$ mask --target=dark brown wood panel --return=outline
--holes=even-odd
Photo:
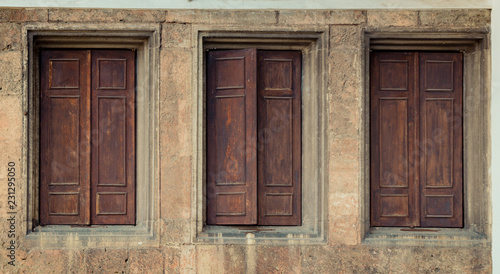
[[[371,56],[371,156],[371,226],[419,226],[418,203],[418,175],[416,168],[418,157],[418,150],[416,146],[418,133],[418,103],[415,85],[415,76],[416,70],[414,53],[406,52],[373,52]]]
[[[294,51],[258,51],[258,58],[258,137],[258,195],[259,225],[301,225],[301,53]]]
[[[83,50],[42,50],[41,55],[41,69],[40,76],[41,80],[40,105],[40,221],[41,225],[54,224],[90,224],[89,204],[90,198],[90,153],[88,132],[90,132],[90,52]]]
[[[213,51],[207,53],[207,135],[207,172],[206,176],[207,184],[207,224],[257,224],[257,172],[256,151],[257,143],[256,139],[257,129],[256,58],[257,53],[255,49],[239,50]]]
[[[421,131],[420,142],[422,154],[420,171],[421,225],[427,227],[463,227],[463,205],[462,136],[462,53],[431,52],[419,54],[420,90],[421,118],[420,123]]]
[[[92,197],[91,210],[92,224],[135,224],[135,52],[128,50],[92,50],[92,183]]]

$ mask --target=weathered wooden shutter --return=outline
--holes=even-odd
[[[373,52],[371,56],[371,225],[378,226],[463,227],[462,160],[462,53],[428,52]]]
[[[90,117],[90,51],[80,50],[62,51],[45,50],[41,52],[40,124],[40,224],[90,224],[89,208],[90,186],[90,149],[89,145]]]
[[[258,137],[258,221],[258,225],[301,225],[301,220],[301,76],[301,53],[296,51],[258,51]]]
[[[420,145],[421,157],[420,161],[421,225],[428,227],[463,227],[462,188],[462,53],[455,53],[433,52],[431,53],[419,53],[420,93]]]
[[[256,67],[256,50],[252,49],[242,50],[214,51],[207,53],[207,126],[206,130],[207,142],[207,224],[257,224],[257,165],[256,156],[257,142],[256,138],[257,120]]]
[[[91,211],[93,224],[135,224],[135,218],[135,87],[135,53],[130,50],[92,50],[92,129],[91,133],[92,151],[92,196]]]
[[[414,54],[403,52],[373,52],[371,56],[371,189],[371,226],[419,226],[418,209],[418,175],[415,170],[418,159],[418,149],[417,145],[418,139],[418,102],[415,84],[415,63]]]

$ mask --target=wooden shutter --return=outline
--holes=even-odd
[[[399,52],[373,52],[371,56],[371,189],[371,226],[419,226],[418,209],[418,175],[416,171],[418,152],[417,142],[418,138],[418,103],[415,82],[415,57],[413,53]]]
[[[135,224],[135,106],[135,83],[134,79],[135,71],[135,53],[130,50],[92,50],[92,57],[92,173],[92,196],[91,211],[93,224]]]
[[[420,122],[421,166],[420,171],[421,225],[429,227],[463,227],[462,190],[462,53],[455,53],[433,52],[431,53],[419,53],[420,93]]]
[[[45,50],[41,52],[40,133],[40,221],[42,225],[49,224],[90,224],[89,201],[90,151],[88,134],[90,130],[90,80],[89,76],[90,66],[90,52],[83,50],[60,51],[52,50]]]
[[[378,226],[463,227],[462,156],[462,54],[441,52],[373,52],[371,56],[371,225]]]
[[[256,130],[257,126],[256,63],[256,50],[252,49],[242,50],[214,51],[207,53],[207,126],[206,130],[207,142],[207,224],[257,224],[257,193]]]
[[[301,220],[301,76],[301,53],[294,51],[259,51],[258,56],[258,140],[258,225],[301,225]]]

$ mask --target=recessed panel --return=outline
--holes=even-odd
[[[126,59],[110,59],[101,58],[97,59],[98,73],[98,89],[126,89]]]
[[[402,195],[395,194],[393,195],[380,195],[380,201],[381,217],[409,217],[409,212],[408,195],[400,194]]]
[[[216,174],[210,174],[207,176],[215,176],[217,185],[240,184],[244,184],[245,180],[246,149],[245,120],[245,96],[238,97],[216,98],[216,115],[215,119],[216,123],[216,132],[210,132],[206,133],[216,135],[216,155],[217,167]]]
[[[79,88],[79,79],[80,75],[79,66],[79,59],[51,59],[49,62],[49,89],[68,88]]]
[[[246,204],[245,206],[246,197],[245,193],[216,193],[216,216],[231,216],[246,215]]]
[[[266,201],[265,214],[267,216],[293,216],[293,194],[291,193],[286,194],[274,193],[266,193],[265,196]]]
[[[398,99],[388,99],[380,98],[380,128],[379,132],[380,162],[380,187],[408,187],[408,125],[407,113],[408,109],[406,98]]]
[[[265,71],[259,75],[264,75],[264,89],[292,90],[292,60],[290,59],[283,60],[273,59],[265,59],[262,68]]]
[[[79,211],[80,197],[79,193],[71,193],[66,192],[62,193],[49,193],[49,215],[79,215]]]
[[[380,60],[380,71],[379,86],[380,90],[395,91],[404,91],[408,90],[408,79],[409,75],[408,66],[408,61],[404,60]]]
[[[445,187],[452,187],[453,185],[453,139],[453,99],[427,99],[425,102],[425,116],[424,131],[425,137],[422,144],[424,149],[425,165],[425,186],[434,188]]]
[[[453,61],[437,61],[425,60],[425,80],[425,91],[453,91]]]
[[[425,217],[432,218],[453,217],[453,195],[426,195],[425,198],[426,204],[425,209],[426,207]]]
[[[98,97],[98,119],[99,123],[98,128],[97,137],[94,141],[97,147],[98,159],[98,185],[101,186],[109,185],[124,186],[126,185],[126,123],[126,98],[114,98]]]
[[[123,192],[98,192],[96,196],[96,215],[127,215],[127,193]]]
[[[50,145],[49,147],[51,172],[49,173],[51,177],[48,185],[79,185],[79,166],[80,162],[79,149],[79,120],[80,116],[79,109],[79,97],[50,97],[50,131],[49,135]]]
[[[292,146],[293,142],[292,125],[292,98],[265,98],[266,110],[266,121],[265,128],[260,129],[258,139],[259,143],[258,147],[263,149],[264,157],[264,171],[265,177],[260,179],[265,180],[265,186],[292,186],[293,182],[292,174],[293,168],[292,164],[294,156]]]
[[[215,63],[216,69],[216,89],[222,89],[245,88],[245,61],[244,57],[235,57],[233,58],[220,58],[216,59]]]

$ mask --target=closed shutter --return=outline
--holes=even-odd
[[[50,224],[90,224],[89,206],[90,188],[90,145],[88,133],[90,132],[90,51],[81,50],[61,51],[44,50],[41,54],[40,121],[40,219],[41,225]]]
[[[207,224],[257,224],[257,167],[256,156],[257,142],[256,138],[257,120],[256,67],[256,50],[252,49],[245,50],[217,51],[207,53],[207,126],[206,130],[207,142]]]
[[[127,50],[92,50],[92,57],[92,157],[92,196],[91,211],[93,224],[135,224],[135,106],[135,84],[134,80],[135,68],[135,55],[133,51]]]
[[[420,118],[421,169],[420,179],[421,203],[421,225],[437,227],[463,227],[462,187],[462,53],[419,53],[420,91]]]
[[[301,83],[301,52],[287,51],[259,51],[258,56],[258,139],[258,197],[259,225],[300,225],[301,219]]]
[[[462,160],[462,53],[428,52],[373,52],[371,59],[371,226],[378,226],[463,227]]]
[[[418,149],[417,145],[418,137],[417,117],[418,102],[415,84],[415,63],[414,54],[402,52],[376,52],[371,55],[371,190],[371,226],[419,226],[418,209],[418,180],[416,170],[416,164],[418,160]]]

